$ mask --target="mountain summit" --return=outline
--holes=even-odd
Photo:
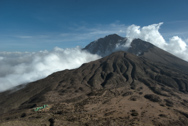
[[[97,54],[103,57],[108,55],[112,53],[112,52],[121,51],[126,51],[136,55],[141,55],[145,53],[143,52],[146,52],[154,46],[151,43],[143,41],[139,39],[134,39],[131,44],[132,45],[128,45],[129,43],[127,38],[121,37],[120,36],[116,34],[111,34],[113,35],[109,35],[103,38],[97,39],[99,40],[94,41],[87,45],[84,49],[93,54]]]
[[[103,38],[101,38],[87,45],[84,49],[93,54],[97,54],[103,57],[108,55],[114,52],[119,51],[125,51],[131,53],[140,57],[142,57],[152,61],[155,62],[161,63],[173,67],[177,69],[181,69],[183,71],[188,72],[188,62],[185,61],[163,50],[148,42],[144,41],[140,39],[135,39],[131,42],[129,46],[125,45],[128,44],[128,39],[126,38],[121,37],[115,34],[111,34],[113,35],[109,35]]]
[[[101,38],[97,40],[92,42],[86,46],[83,50],[87,50],[89,52],[93,54],[97,54],[103,57],[108,55],[117,50],[117,46],[120,45],[124,45],[126,43],[127,39],[119,36],[120,35],[114,34],[110,35],[109,35],[103,38]]]

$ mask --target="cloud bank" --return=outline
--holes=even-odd
[[[84,63],[101,58],[97,55],[93,55],[85,51],[82,51],[79,47],[68,49],[62,49],[57,47],[53,49],[55,50],[49,51],[44,51],[28,53],[26,52],[0,52],[0,92],[9,89],[13,87],[40,79],[45,77],[51,74],[52,73],[60,70],[77,68],[78,67]]]
[[[167,41],[166,41],[160,33],[159,31],[160,27],[163,23],[158,23],[160,24],[154,24],[142,27],[136,25],[132,25],[128,27],[126,33],[126,37],[130,39],[128,40],[131,41],[135,38],[139,38],[143,40],[147,41],[164,50],[167,51],[176,56],[187,61],[188,61],[188,46],[186,42],[186,39],[185,41],[180,38],[181,37],[175,36],[174,36]]]

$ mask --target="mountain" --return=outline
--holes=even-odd
[[[125,44],[127,40],[126,38],[120,37],[120,36],[116,34],[111,34],[113,35],[109,35],[103,38],[101,38],[97,40],[92,42],[86,46],[83,50],[87,50],[89,52],[93,54],[97,54],[103,57],[109,55],[113,52],[118,50],[120,49],[117,49],[118,44],[120,46]]]
[[[101,59],[87,63],[76,69],[60,71],[53,74],[45,78],[29,84],[17,91],[12,92],[8,91],[0,93],[0,125],[4,126],[13,125],[17,126],[26,125],[30,126],[37,125],[44,126],[63,125],[76,126],[74,125],[87,126],[113,126],[111,125],[120,126],[138,126],[136,125],[145,126],[177,126],[188,125],[188,77],[186,72],[158,62],[154,62],[144,57],[138,56],[127,52],[119,51],[121,52],[116,52]],[[49,106],[37,112],[32,110],[36,107],[42,106],[47,104]]]
[[[126,38],[121,37],[116,34],[111,34],[113,35],[109,35],[103,38],[101,38],[87,45],[83,50],[87,50],[89,52],[93,54],[97,54],[103,57],[108,55],[116,51],[125,51],[133,54],[150,60],[154,62],[156,62],[169,66],[179,69],[180,69],[183,71],[188,72],[188,62],[185,61],[163,50],[148,42],[144,41],[140,39],[135,39],[131,42],[130,47],[128,47],[124,46],[128,43],[128,39]]]
[[[125,51],[129,52],[138,56],[142,55],[146,52],[148,52],[151,48],[155,47],[155,46],[148,42],[140,40],[141,39],[134,39],[130,45],[125,45],[129,43],[129,40],[127,38],[121,37],[120,36],[116,34],[111,34],[113,35],[109,35],[92,42],[86,46],[83,50],[87,50],[89,52],[93,54],[97,54],[103,57],[104,57],[112,53],[112,52],[121,51]]]

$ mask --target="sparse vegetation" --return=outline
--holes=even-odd
[[[22,113],[20,117],[22,118],[26,117],[26,113]]]
[[[131,110],[131,115],[134,116],[138,116],[138,112],[135,110]]]
[[[129,92],[125,92],[125,93],[121,95],[125,97],[126,96],[132,95],[134,93],[130,91],[127,91]]]
[[[135,101],[140,97],[136,96],[131,96],[129,99],[129,100],[134,101]]]
[[[145,98],[153,102],[161,102],[162,101],[159,96],[152,94],[148,94],[144,95]]]
[[[167,117],[167,115],[163,114],[159,114],[160,117]]]

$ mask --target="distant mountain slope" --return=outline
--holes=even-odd
[[[130,48],[126,47],[125,46],[128,40],[127,38],[120,37],[120,36],[116,34],[112,34],[112,35],[105,36],[104,38],[101,38],[93,42],[92,42],[86,46],[83,50],[87,50],[89,52],[93,54],[97,54],[103,57],[108,55],[116,51],[126,51],[136,55],[141,55],[145,53],[143,52],[146,52],[151,48],[155,46],[151,44],[151,43],[143,41],[139,39],[134,39],[132,43],[131,44]]]
[[[97,40],[92,42],[85,47],[84,50],[86,50],[93,54],[97,54],[103,57],[108,55],[115,51],[116,51],[116,46],[118,45],[122,45],[126,43],[127,39],[119,36],[116,34],[111,34],[113,35],[109,35],[103,38],[101,38]]]
[[[113,52],[120,50],[128,52],[133,54],[150,60],[154,62],[162,63],[162,64],[170,66],[177,69],[183,70],[184,72],[188,72],[188,62],[185,61],[163,50],[148,42],[144,41],[140,39],[134,39],[131,44],[130,47],[131,48],[125,48],[121,45],[125,45],[127,41],[127,39],[119,36],[115,34],[113,34],[100,39],[87,45],[84,49],[91,53],[96,54],[97,54],[103,57],[112,53]],[[121,46],[123,48],[117,49],[116,49],[117,45]]]
[[[79,69],[61,71],[54,73],[46,78],[29,84],[20,90],[12,93],[8,92],[0,93],[0,113],[1,111],[0,125],[26,125],[28,121],[30,125],[36,124],[41,125],[101,125],[115,125],[120,126],[124,125],[127,126],[140,125],[145,126],[146,124],[154,126],[173,126],[188,125],[187,117],[188,113],[188,77],[184,72],[172,68],[163,64],[151,61],[145,58],[136,56],[132,54],[124,52],[117,52],[98,60],[84,64]],[[32,109],[37,106],[48,104],[50,108],[40,112],[34,112]]]

